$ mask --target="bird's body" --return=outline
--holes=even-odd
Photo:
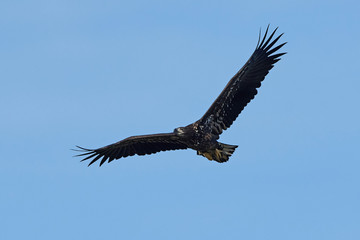
[[[213,123],[210,118],[210,120],[206,121],[202,124],[200,120],[196,122],[185,127],[175,128],[174,132],[180,139],[180,141],[184,141],[187,145],[189,149],[190,148],[197,151],[197,154],[205,157],[209,160],[214,160],[218,162],[223,162],[227,161],[229,157],[235,150],[237,146],[224,144],[217,141],[217,139],[220,137],[212,132],[213,128]]]
[[[268,72],[280,58],[285,53],[273,54],[287,43],[280,44],[276,47],[272,48],[282,35],[281,34],[271,42],[271,40],[277,29],[266,39],[268,27],[261,42],[259,37],[258,45],[250,58],[238,72],[229,82],[221,93],[202,118],[195,122],[184,127],[178,127],[171,133],[155,134],[130,137],[116,143],[97,149],[88,149],[79,147],[80,150],[85,152],[76,156],[87,156],[81,161],[92,159],[90,165],[101,158],[100,166],[106,161],[110,162],[116,159],[129,156],[150,154],[162,151],[182,149],[190,148],[196,150],[198,155],[201,155],[210,160],[214,160],[218,162],[226,162],[238,146],[230,145],[218,142],[219,136],[223,131],[230,127],[240,113],[244,108],[254,97],[257,93],[257,91]]]

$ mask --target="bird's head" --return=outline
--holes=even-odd
[[[179,136],[183,136],[185,134],[184,127],[179,127],[174,129],[174,133]]]

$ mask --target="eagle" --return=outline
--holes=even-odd
[[[220,163],[226,162],[238,146],[226,144],[217,141],[221,133],[225,130],[230,127],[244,108],[255,96],[259,87],[267,74],[286,52],[280,53],[276,52],[287,43],[285,42],[274,47],[283,34],[283,33],[274,38],[277,28],[268,36],[269,25],[267,27],[264,35],[261,39],[261,29],[257,45],[252,55],[245,64],[231,79],[217,98],[204,115],[197,121],[184,127],[175,128],[173,132],[147,135],[132,136],[115,143],[96,149],[90,149],[77,146],[76,151],[82,152],[76,156],[84,158],[80,161],[90,160],[88,167],[100,159],[99,167],[107,161],[110,163],[116,159],[124,158],[130,156],[152,154],[162,151],[185,149],[189,148],[197,151],[197,154]]]

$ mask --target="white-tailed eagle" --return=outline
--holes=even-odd
[[[265,77],[284,53],[276,53],[286,42],[274,47],[283,34],[281,34],[274,39],[273,38],[277,28],[267,38],[269,25],[262,39],[260,32],[258,43],[255,50],[249,59],[245,64],[235,75],[226,86],[215,101],[201,119],[187,126],[176,128],[173,132],[169,133],[147,135],[133,136],[107,146],[96,149],[90,149],[79,147],[78,151],[83,151],[79,156],[84,156],[83,161],[90,160],[89,166],[100,159],[100,166],[107,161],[110,162],[117,159],[135,155],[153,154],[162,151],[184,149],[190,148],[196,150],[198,155],[201,155],[210,160],[214,160],[221,163],[226,162],[238,146],[230,145],[218,142],[219,136],[223,131],[230,127],[244,108],[256,95],[257,91]]]

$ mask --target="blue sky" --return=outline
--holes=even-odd
[[[0,105],[2,112],[0,131],[1,169],[0,239],[281,239],[360,239],[359,145],[360,123],[359,103],[360,5],[357,1],[133,1],[4,1],[0,2],[0,82]],[[286,34],[281,38],[289,43],[283,49],[288,52],[268,75],[254,101],[249,104],[231,128],[221,136],[221,142],[240,145],[228,163],[220,164],[208,161],[191,150],[162,153],[144,157],[134,156],[97,167],[80,163],[70,150],[76,145],[92,148],[101,147],[132,135],[173,131],[175,127],[187,125],[201,117],[229,80],[247,60],[256,46],[259,28],[270,24]]]

